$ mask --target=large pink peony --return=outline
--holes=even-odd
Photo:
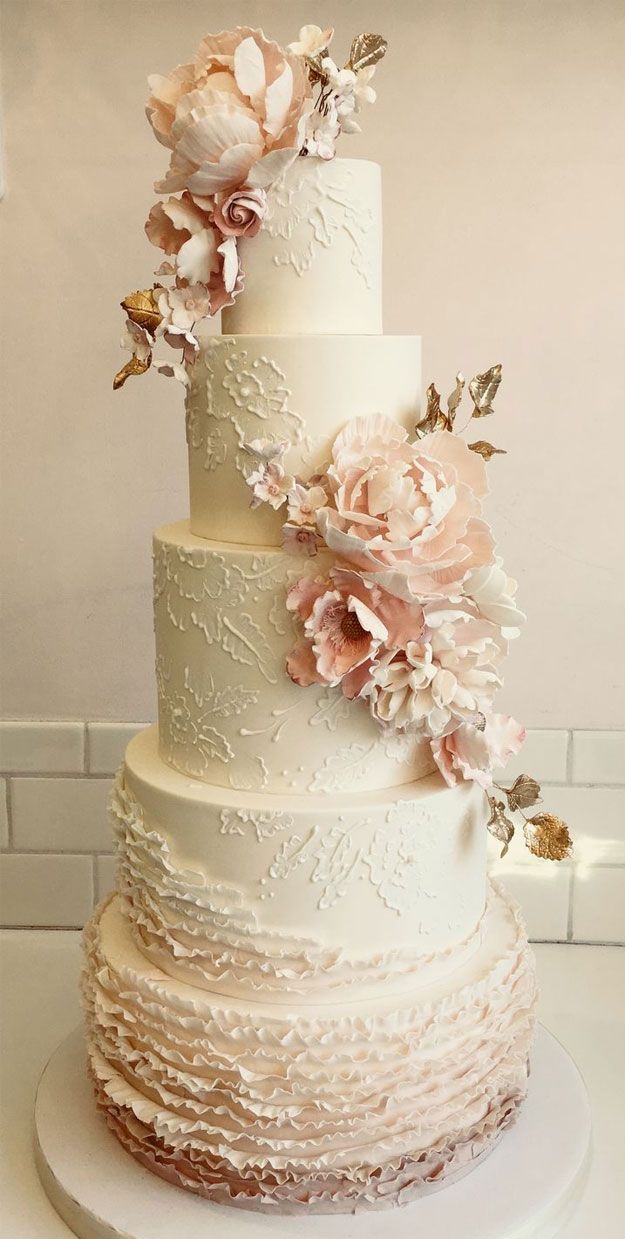
[[[453,786],[464,780],[473,780],[485,789],[491,787],[495,770],[504,767],[512,756],[519,752],[525,738],[525,728],[508,715],[494,714],[486,717],[485,724],[481,727],[465,721],[455,732],[431,741],[433,757],[448,786]]]
[[[261,31],[245,27],[204,38],[192,64],[180,66],[167,76],[153,75],[149,80],[151,95],[146,112],[158,141],[172,150],[169,172],[156,187],[159,192],[176,192],[184,189],[204,197],[241,188],[268,188],[297,156],[303,140],[304,119],[310,108],[310,86],[303,60],[265,38]]]
[[[332,463],[328,471],[334,506],[322,509],[317,516],[318,529],[327,544],[334,552],[388,592],[406,600],[445,597],[460,593],[468,574],[494,560],[494,546],[491,532],[481,516],[481,499],[487,490],[485,462],[456,435],[447,431],[435,432],[412,444],[404,427],[380,414],[351,420],[335,441]]]
[[[495,692],[501,683],[497,669],[508,648],[499,628],[481,617],[470,600],[463,599],[459,604],[444,601],[425,603],[422,613],[422,627],[403,648],[390,650],[373,663],[368,691],[373,717],[397,729],[439,737],[458,726],[458,720],[473,719],[491,708]]]

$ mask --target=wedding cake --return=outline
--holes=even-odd
[[[153,365],[185,383],[191,517],[154,535],[154,589],[158,723],[131,740],[110,806],[119,853],[118,891],[100,906],[86,931],[83,987],[91,1074],[98,1106],[125,1149],[157,1175],[215,1202],[279,1211],[345,1211],[402,1204],[455,1179],[480,1162],[515,1118],[526,1091],[536,995],[533,963],[518,910],[502,888],[486,879],[487,826],[506,846],[514,827],[510,817],[538,800],[536,781],[522,775],[509,790],[493,791],[493,772],[522,742],[523,728],[491,710],[501,656],[522,619],[481,510],[490,444],[466,444],[453,425],[465,384],[460,375],[445,410],[433,386],[420,414],[420,340],[381,334],[381,177],[375,163],[333,157],[335,138],[352,127],[385,44],[376,35],[359,36],[342,71],[328,56],[330,32],[307,26],[286,51],[246,28],[205,39],[193,63],[151,82],[150,121],[172,160],[160,193],[181,193],[154,207],[146,229],[168,258],[158,273],[174,280],[125,299],[132,357],[116,383]],[[549,814],[525,815],[525,836],[533,851],[556,857],[569,849],[565,826]],[[469,384],[474,417],[489,414],[501,370],[496,366]],[[155,361],[158,340],[179,349],[180,361]],[[206,335],[201,326],[221,308],[223,335]]]

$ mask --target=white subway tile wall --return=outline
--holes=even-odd
[[[106,801],[113,774],[131,737],[146,724],[98,722],[0,722],[0,899],[0,926],[65,928],[83,925],[95,903],[114,887],[115,871],[111,832],[106,816]],[[539,729],[530,731],[522,753],[506,770],[507,781],[526,770],[543,782],[543,807],[566,819],[574,836],[575,852],[571,863],[551,864],[532,858],[517,834],[507,857],[500,860],[495,842],[491,839],[491,869],[507,885],[523,907],[531,939],[547,941],[625,942],[625,732]]]
[[[89,722],[87,726],[87,739],[86,748],[88,773],[100,775],[113,775],[122,761],[127,743],[146,725],[141,723],[125,723],[121,724],[102,722]]]
[[[572,777],[574,783],[601,784],[613,784],[625,786],[625,732],[595,731],[577,731],[572,738]]]

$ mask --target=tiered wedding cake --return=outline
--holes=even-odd
[[[143,1164],[168,1180],[214,1201],[276,1209],[347,1210],[404,1203],[468,1170],[487,1154],[516,1113],[525,1093],[536,1003],[533,963],[515,904],[486,877],[487,779],[458,775],[470,760],[447,744],[460,716],[476,744],[488,725],[467,706],[468,683],[481,684],[479,657],[452,707],[444,671],[425,726],[392,726],[388,681],[378,680],[376,710],[370,681],[348,692],[335,664],[362,639],[375,643],[375,657],[350,658],[349,669],[399,668],[398,655],[384,651],[391,626],[372,617],[376,587],[347,567],[351,593],[343,611],[337,577],[335,633],[309,627],[328,595],[318,581],[336,566],[327,496],[328,460],[333,452],[335,481],[342,466],[336,437],[355,459],[355,439],[369,426],[371,454],[388,441],[401,453],[419,415],[420,361],[419,338],[381,336],[381,191],[379,167],[366,161],[296,158],[268,193],[268,210],[258,235],[238,235],[238,253],[246,288],[223,313],[224,335],[205,339],[189,374],[187,409],[191,519],[159,530],[154,538],[154,587],[159,723],[131,741],[111,801],[119,851],[119,891],[99,908],[87,931],[84,982],[91,1072],[99,1105],[120,1142]],[[433,494],[421,483],[439,528],[463,484]],[[444,429],[436,437],[439,469],[456,467],[457,437]],[[301,516],[316,490],[324,538]],[[460,602],[451,587],[445,613],[425,610],[433,632]],[[471,600],[461,629],[479,621],[482,652],[490,638]],[[478,493],[485,462],[461,445],[466,456]],[[284,549],[281,512],[287,466],[290,522]],[[501,833],[504,806],[491,800],[491,816]],[[419,657],[415,635],[406,646],[416,676]],[[309,641],[290,650],[304,620]],[[503,587],[499,608],[514,609]],[[309,488],[293,481],[295,473],[308,475]]]

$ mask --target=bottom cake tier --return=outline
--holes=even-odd
[[[90,1065],[97,1101],[116,1137],[144,1166],[171,1182],[219,1203],[284,1212],[345,1212],[403,1204],[466,1173],[485,1157],[514,1118],[526,1091],[536,995],[534,965],[518,910],[502,888],[492,885],[480,929],[480,947],[451,974],[411,994],[389,995],[382,1000],[300,1007],[228,998],[173,979],[147,960],[135,944],[117,896],[102,905],[87,928],[83,992],[87,1015]]]

